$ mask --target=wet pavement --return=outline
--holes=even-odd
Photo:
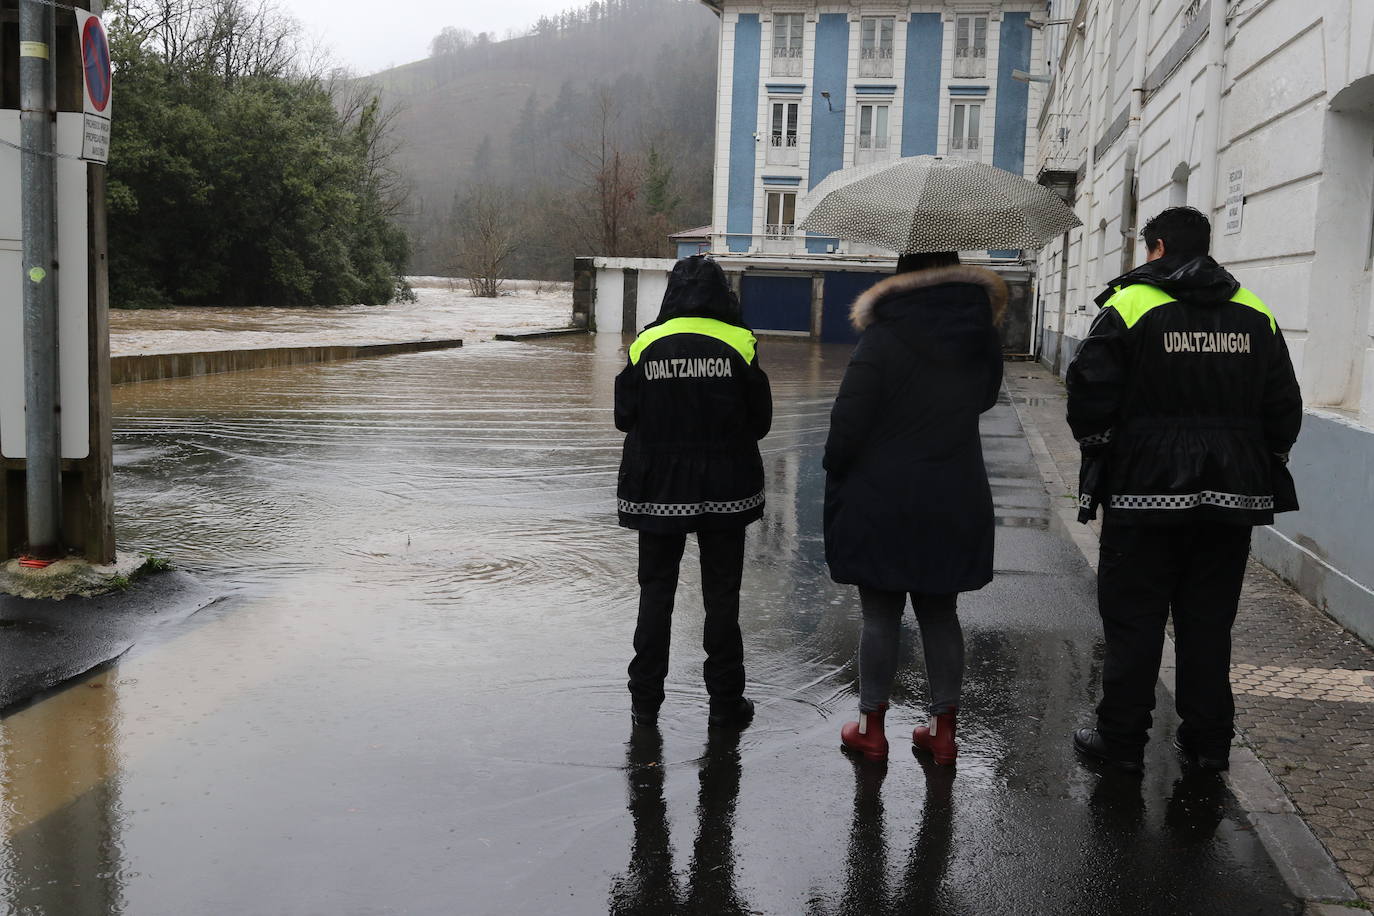
[[[1102,657],[1090,570],[1057,524],[1014,413],[1005,401],[983,418],[984,444],[998,508],[997,580],[960,603],[970,651],[957,772],[912,756],[899,738],[918,721],[924,689],[910,618],[889,728],[897,739],[886,768],[854,763],[837,749],[839,726],[854,712],[858,607],[852,589],[829,582],[822,558],[820,448],[847,349],[768,339],[760,351],[773,379],[778,419],[765,445],[768,514],[750,530],[742,615],[755,724],[739,736],[708,733],[700,667],[700,591],[689,546],[661,730],[631,734],[624,672],[635,613],[634,536],[615,527],[613,493],[620,438],[610,425],[611,382],[623,359],[621,339],[606,335],[122,386],[116,393],[119,536],[125,549],[155,549],[225,598],[178,625],[159,628],[114,667],[0,720],[0,896],[16,914],[726,913],[1283,913],[1300,911],[1223,783],[1182,773],[1166,742],[1174,723],[1165,695],[1143,779],[1084,768],[1066,743],[1093,705]]]

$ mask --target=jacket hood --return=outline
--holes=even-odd
[[[744,323],[740,303],[724,272],[717,262],[703,255],[696,255],[677,261],[669,276],[659,314],[647,327],[654,327],[672,319],[683,317],[695,317],[710,318],[741,327],[748,327]]]
[[[851,322],[856,331],[862,332],[878,318],[877,309],[886,300],[943,284],[967,284],[983,287],[991,306],[993,324],[1000,323],[1008,300],[1008,289],[1005,281],[993,271],[981,267],[960,264],[926,270],[896,274],[878,283],[862,294],[853,304],[850,314]]]
[[[1218,304],[1230,301],[1240,286],[1239,282],[1210,256],[1187,257],[1166,255],[1156,260],[1146,263],[1109,282],[1108,288],[1094,300],[1101,308],[1119,288],[1136,284],[1149,284],[1177,299],[1197,304]]]

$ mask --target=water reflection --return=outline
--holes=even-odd
[[[839,910],[840,914],[937,914],[961,912],[949,881],[953,837],[955,769],[919,760],[925,791],[918,815],[908,828],[898,827],[898,835],[909,832],[910,849],[895,887],[889,877],[888,829],[881,790],[889,764],[855,761],[855,801],[846,864],[844,893]],[[905,825],[908,809],[904,799],[893,807],[900,812],[895,819]]]
[[[124,912],[121,789],[117,751],[119,714],[116,679],[107,671],[45,702],[61,709],[24,709],[0,721],[0,827],[0,895],[8,913],[62,916],[115,916]]]
[[[738,892],[734,844],[735,811],[741,782],[740,733],[727,730],[711,730],[700,764],[697,808],[697,829],[685,880],[674,871],[665,787],[666,773],[662,739],[657,729],[635,729],[628,744],[626,768],[633,831],[627,872],[612,882],[608,911],[617,914],[740,914],[753,912]]]

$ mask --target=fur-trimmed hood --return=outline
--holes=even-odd
[[[977,266],[960,264],[893,275],[873,286],[855,301],[850,312],[851,323],[857,331],[862,332],[875,321],[877,305],[885,299],[944,284],[968,284],[980,286],[985,290],[991,305],[993,324],[1000,324],[1008,301],[1008,287],[1001,277],[991,270]]]

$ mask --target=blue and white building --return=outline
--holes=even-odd
[[[892,254],[838,240],[803,236],[795,231],[798,197],[835,170],[882,159],[927,154],[975,158],[1033,179],[1038,138],[1032,112],[1039,109],[1041,85],[1012,76],[1032,71],[1042,42],[1034,14],[1045,12],[1045,2],[984,2],[906,3],[858,0],[852,2],[704,0],[721,18],[711,251],[721,254],[783,256],[888,256]]]
[[[747,319],[757,331],[838,342],[854,340],[847,313],[856,296],[894,269],[895,253],[837,239],[803,235],[796,230],[801,196],[835,170],[882,159],[926,154],[974,158],[1034,179],[1039,138],[1036,120],[1045,87],[1027,76],[1043,70],[1044,0],[958,0],[906,3],[895,0],[702,0],[721,17],[712,223],[671,237],[679,257],[709,251],[737,283]],[[634,332],[656,314],[669,261],[594,258],[579,262],[579,313],[598,331]],[[966,258],[989,263],[1006,277],[1012,290],[1003,342],[1009,352],[1031,353],[1035,341],[1029,291],[1033,265],[1023,251],[964,252]]]

